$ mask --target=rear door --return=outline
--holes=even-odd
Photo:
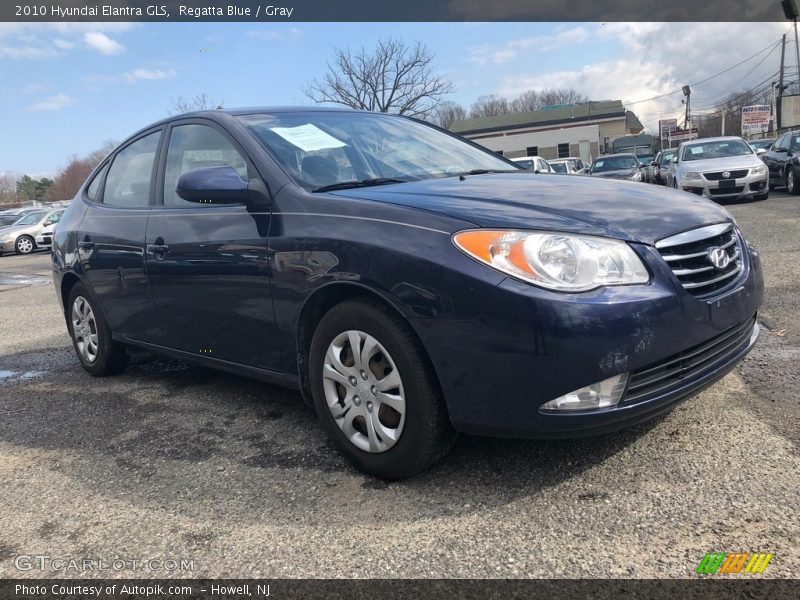
[[[783,185],[783,180],[784,166],[788,159],[790,136],[789,134],[783,134],[775,143],[772,148],[764,156],[764,161],[768,168],[769,174],[769,179],[772,184]]]
[[[142,134],[117,151],[86,188],[83,196],[89,207],[80,225],[78,237],[78,250],[85,276],[100,304],[111,329],[116,336],[146,341],[157,341],[161,336],[148,287],[145,270],[145,230],[154,195],[154,177],[162,130],[156,129]]]
[[[147,254],[148,277],[161,326],[166,336],[166,345],[190,353],[252,366],[270,368],[270,355],[274,350],[275,329],[267,255],[267,236],[270,219],[268,207],[257,209],[244,205],[192,203],[181,199],[175,191],[179,176],[192,169],[225,164],[234,168],[245,181],[259,175],[241,147],[223,128],[211,121],[194,119],[176,123],[171,127],[159,170],[157,204],[147,226],[146,241],[151,250]]]

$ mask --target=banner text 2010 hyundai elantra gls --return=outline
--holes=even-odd
[[[447,453],[458,432],[517,437],[566,437],[607,431],[652,417],[723,377],[752,347],[759,333],[755,315],[762,301],[763,281],[759,257],[725,209],[701,197],[629,182],[536,175],[479,146],[410,118],[337,109],[255,109],[193,113],[160,121],[129,138],[98,166],[58,224],[53,244],[54,283],[78,357],[89,374],[106,376],[123,370],[132,346],[299,389],[341,451],[362,470],[391,480],[416,474]]]

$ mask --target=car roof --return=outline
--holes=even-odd
[[[595,160],[603,159],[613,157],[628,157],[637,158],[635,157],[637,156],[632,153],[617,153],[613,154],[608,154],[597,157]]]
[[[551,160],[547,162],[561,162],[573,160],[584,160],[579,157],[565,157],[563,158],[551,159]]]
[[[710,137],[684,141],[681,145],[685,144],[700,143],[716,142],[729,141],[744,141],[741,137],[737,136],[718,136],[716,137]]]

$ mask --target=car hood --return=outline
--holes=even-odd
[[[679,164],[680,168],[685,171],[697,171],[701,172],[714,171],[720,171],[734,169],[751,168],[763,164],[760,158],[752,155],[737,156],[691,161],[684,161]]]
[[[570,177],[538,177],[530,173],[497,174],[431,179],[400,184],[335,191],[334,195],[391,203],[453,217],[485,228],[516,228],[561,231],[604,236],[650,244],[671,234],[709,224],[732,220],[730,215],[719,205],[696,195],[634,182],[623,182],[598,178]]]

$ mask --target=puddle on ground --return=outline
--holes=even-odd
[[[35,275],[20,275],[16,274],[0,273],[0,285],[39,285],[51,283],[51,279],[47,277]]]
[[[0,370],[0,384],[17,381],[23,381],[44,376],[45,371],[18,371]]]

